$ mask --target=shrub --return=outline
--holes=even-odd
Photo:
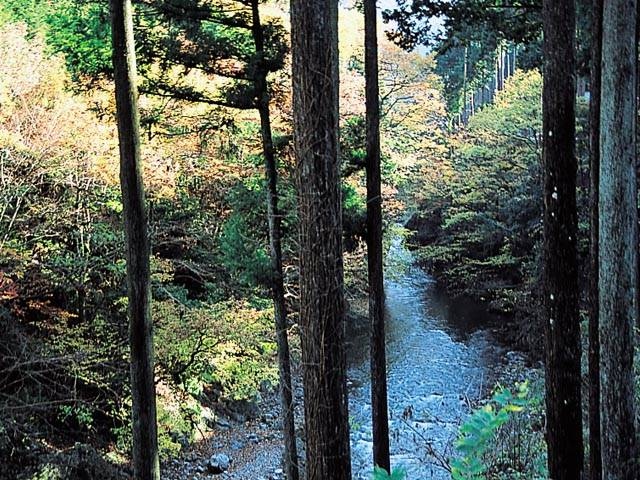
[[[406,478],[406,474],[405,470],[401,467],[394,469],[390,475],[385,469],[379,467],[375,467],[373,475],[373,480],[403,480]]]
[[[460,428],[459,436],[454,445],[460,456],[451,460],[451,472],[453,480],[462,480],[499,479],[504,478],[541,479],[546,478],[546,449],[543,438],[542,425],[543,406],[541,396],[531,394],[528,381],[516,385],[516,393],[504,388],[498,388],[487,404],[475,410]]]

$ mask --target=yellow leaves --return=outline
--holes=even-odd
[[[343,66],[354,56],[364,60],[364,18],[363,14],[354,9],[339,8],[339,19],[338,28],[340,62]]]
[[[113,136],[113,129],[101,124],[89,110],[86,99],[67,90],[69,80],[63,62],[60,58],[47,56],[44,52],[44,44],[40,38],[27,39],[25,26],[18,25],[5,25],[0,31],[0,98],[2,105],[0,112],[0,147],[9,148],[14,156],[37,160],[41,164],[40,168],[46,169],[50,172],[66,170],[65,176],[72,171],[77,171],[80,166],[84,172],[87,159],[113,158],[117,145]]]

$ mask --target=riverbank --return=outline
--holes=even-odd
[[[191,479],[196,480],[213,479],[238,480],[279,480],[284,478],[281,462],[283,447],[283,441],[281,432],[277,397],[272,393],[259,403],[259,412],[256,417],[239,422],[222,418],[215,430],[206,434],[178,458],[170,460],[163,467],[163,478],[170,480],[178,480]]]
[[[540,360],[543,354],[542,338],[538,333],[539,327],[536,320],[537,290],[536,272],[531,271],[532,265],[528,257],[497,252],[491,247],[460,239],[445,226],[446,222],[442,206],[419,209],[410,216],[405,225],[409,232],[409,243],[418,264],[432,275],[447,295],[460,301],[474,303],[499,320],[494,326],[503,343],[515,349],[526,352],[532,362]]]

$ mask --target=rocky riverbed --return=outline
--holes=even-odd
[[[386,286],[388,379],[392,466],[404,466],[410,479],[449,479],[448,463],[459,426],[474,407],[486,397],[497,379],[508,385],[531,374],[523,356],[504,347],[496,334],[500,323],[479,305],[449,298],[436,288],[435,281],[414,263],[411,253],[399,237],[392,245],[388,256],[394,265],[394,273],[387,276]],[[216,427],[181,458],[170,462],[165,467],[163,477],[170,480],[195,479],[276,480],[284,478],[281,464],[282,446],[277,395],[272,392],[264,396],[249,419],[218,419]],[[357,480],[370,479],[372,470],[371,457],[372,444],[367,323],[366,318],[351,320],[347,344],[353,478]],[[302,431],[302,391],[299,372],[294,372],[298,429]]]
[[[213,431],[205,433],[182,457],[169,461],[163,468],[163,478],[170,480],[203,480],[207,479],[230,480],[280,480],[285,478],[281,464],[283,449],[283,442],[279,418],[280,411],[277,397],[274,391],[264,396],[250,418],[242,420],[219,417]],[[302,389],[298,386],[296,392],[301,404]],[[303,418],[299,412],[298,418]]]

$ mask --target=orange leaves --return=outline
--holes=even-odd
[[[0,301],[9,301],[14,299],[18,297],[18,290],[17,286],[13,280],[7,276],[4,272],[0,271]]]

